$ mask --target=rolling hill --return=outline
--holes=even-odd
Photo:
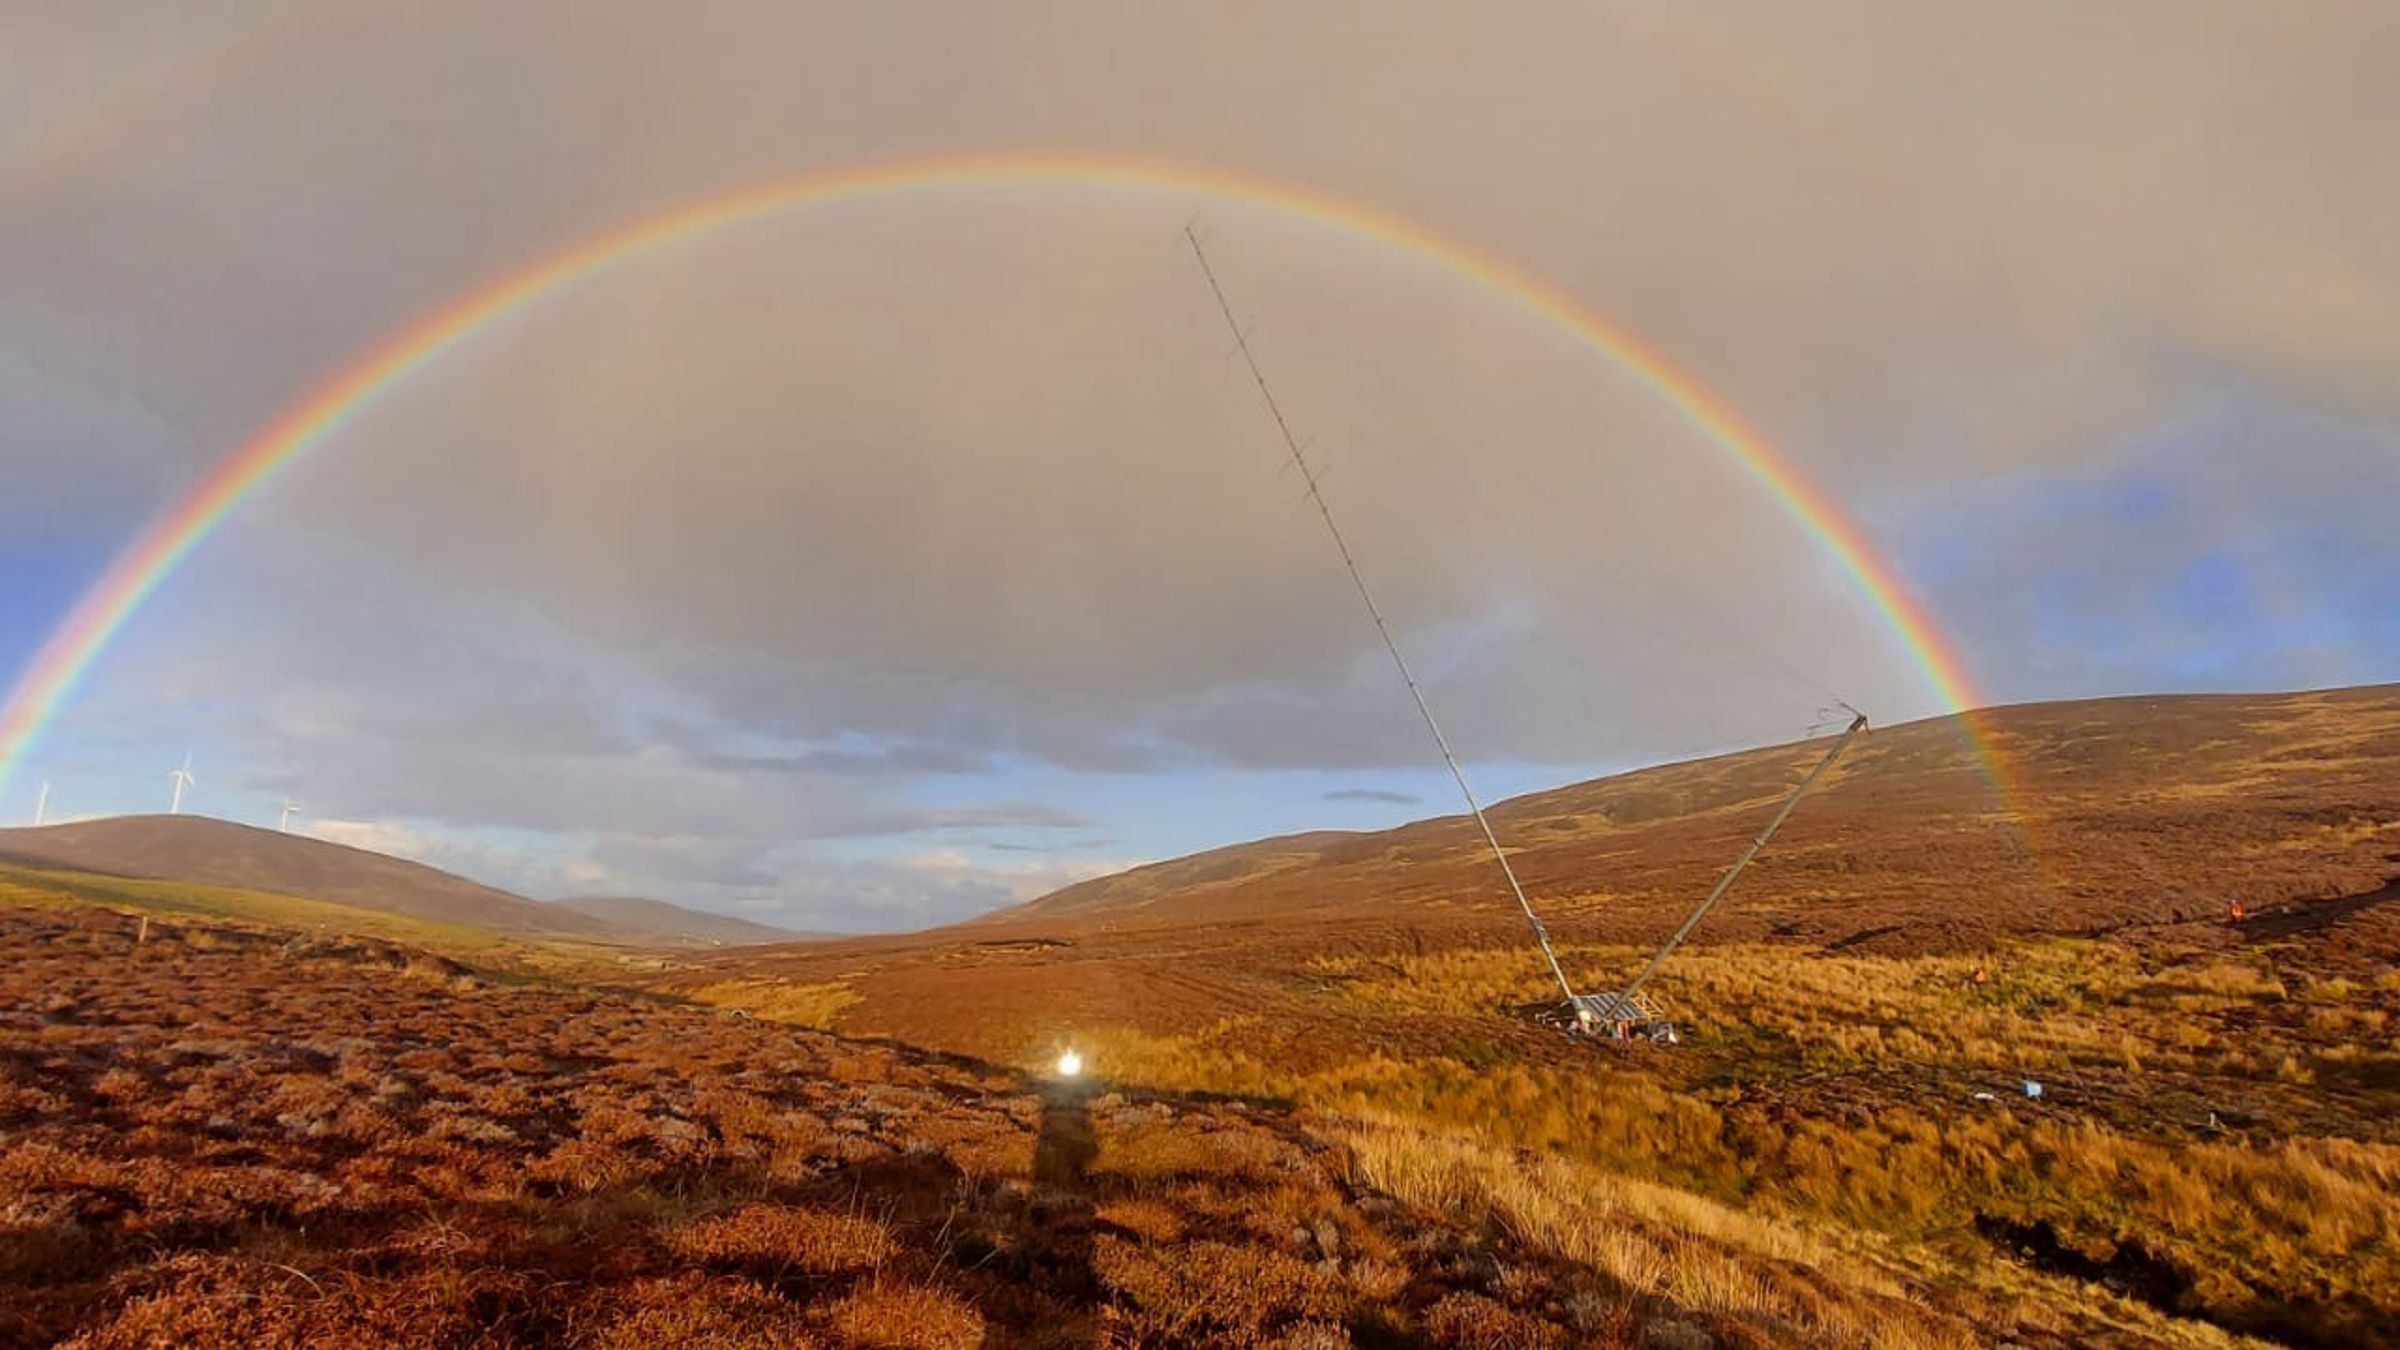
[[[628,943],[640,940],[637,932],[604,919],[509,893],[418,863],[316,839],[195,815],[147,815],[115,817],[52,826],[0,830],[0,860],[17,866],[179,882],[299,896],[424,921],[477,928],[509,936]]]
[[[550,902],[554,907],[569,910],[625,930],[666,942],[729,946],[773,942],[788,942],[811,935],[743,919],[685,908],[665,901],[638,897],[579,897]]]
[[[1234,846],[1086,882],[965,925],[908,935],[707,953],[650,979],[658,990],[851,1035],[882,1036],[1030,1068],[1070,1045],[1100,1071],[1166,1089],[1240,1093],[1348,1115],[1466,1130],[1481,1142],[1605,1168],[2102,1283],[2199,1330],[2326,1348],[2400,1339],[2400,1264],[2390,1259],[2389,1183],[2400,1163],[2400,686],[2287,694],[2119,699],[2005,708],[1878,730],[1847,757],[1649,990],[1685,1033],[1673,1050],[1576,1042],[1530,1016],[1561,998],[1469,821],[1448,817],[1376,833],[1304,834]],[[1609,989],[1632,975],[1822,750],[1802,743],[1659,767],[1502,802],[1493,819],[1579,990]],[[2249,1197],[2307,1195],[2269,1217]]]
[[[2036,1347],[2227,1347],[2225,1340],[2139,1305],[2094,1297],[2078,1282],[1745,1214],[1700,1197],[1403,1127],[1036,1076],[624,995],[482,979],[458,966],[382,940],[288,936],[185,920],[138,927],[123,914],[0,908],[0,1122],[11,1144],[0,1172],[0,1345],[174,1345],[821,1346],[865,1349],[1133,1345],[1345,1347],[1965,1346],[1996,1338]]]
[[[2227,950],[2273,935],[2292,960],[2321,975],[2380,976],[2400,949],[2400,685],[2290,694],[2138,698],[2020,706],[1979,713],[1974,742],[1954,717],[1876,730],[1837,766],[1693,939],[1700,947],[1760,944],[1847,957],[1940,958],[2044,939],[2101,939],[2141,947]],[[1287,1029],[1247,1033],[1275,1055],[1329,1053],[1350,1034],[1307,1040],[1324,1003],[1305,987],[1332,958],[1424,959],[1445,951],[1527,952],[1524,927],[1470,821],[1452,816],[1374,833],[1317,832],[1237,845],[1089,881],[946,930],[704,954],[661,980],[668,989],[750,999],[766,984],[839,990],[840,1025],[1016,1062],[1063,1026],[1115,1019],[1152,1036],[1185,1036],[1230,1017],[1288,1014]],[[1809,742],[1668,765],[1515,798],[1490,813],[1528,891],[1585,987],[1619,978],[1676,925],[1821,750]],[[2236,934],[2222,920],[2237,896],[2257,920]]]
[[[1858,747],[1653,990],[1686,1035],[1674,1048],[1570,1040],[1527,1015],[1558,994],[1464,821],[1261,841],[1085,883],[978,922],[924,933],[675,953],[586,969],[669,999],[496,980],[383,936],[219,925],[200,894],[162,925],[126,913],[90,874],[0,872],[0,1113],[28,1159],[0,1179],[35,1259],[0,1260],[0,1342],[81,1333],[91,1345],[396,1338],[506,1323],[536,1343],[901,1343],[935,1317],[966,1343],[1149,1343],[1469,1345],[1696,1344],[2343,1346],[2400,1342],[2400,1253],[2389,1196],[2400,1144],[2400,687],[2039,705],[1886,729]],[[1797,744],[1661,767],[1503,802],[1494,816],[1581,987],[1605,988],[1638,964],[1818,752]],[[135,820],[40,832],[38,862],[298,886],[357,867],[219,822]],[[1065,1091],[1039,1074],[1069,1047],[1106,1086]]]
[[[1961,947],[2004,933],[2077,932],[2214,915],[2237,896],[2254,908],[2369,892],[2400,876],[2400,685],[2290,694],[2144,697],[2019,706],[1874,730],[1800,808],[1710,927],[1714,937],[1781,936],[1897,947]],[[1811,741],[1653,768],[1515,798],[1489,812],[1531,897],[1568,932],[1646,939],[1667,929],[1740,849],[1824,744]],[[1375,833],[1320,832],[1236,845],[1081,883],[979,920],[976,927],[1112,928],[1296,915],[1433,922],[1515,918],[1482,839],[1465,817],[1445,817]]]
[[[2375,976],[2400,950],[2400,685],[2288,694],[2132,698],[2010,707],[1977,714],[1974,740],[1956,717],[1876,730],[1835,767],[1693,940],[1898,959],[1980,952],[2001,944],[2062,937],[2216,949],[2272,934],[2317,972]],[[702,955],[664,981],[677,990],[839,982],[846,1026],[1014,1061],[1058,1026],[1107,1012],[1152,1034],[1183,1035],[1225,1017],[1303,1005],[1292,986],[1330,954],[1526,949],[1525,930],[1472,823],[1452,816],[1374,833],[1317,832],[1236,845],[1088,881],[945,930]],[[1596,983],[1672,930],[1822,749],[1813,741],[1647,769],[1503,801],[1490,814],[1527,891],[1563,945],[1628,950],[1579,974]],[[2257,917],[2237,938],[2222,921],[2233,897]]]

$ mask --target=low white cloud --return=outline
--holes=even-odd
[[[890,865],[904,871],[982,885],[997,884],[1005,888],[1012,902],[1028,901],[1072,884],[1140,866],[1146,859],[1108,858],[1060,858],[1010,865],[995,866],[974,860],[959,850],[939,849],[898,856]]]
[[[579,893],[639,894],[755,919],[802,931],[868,932],[923,927],[960,921],[1144,862],[1137,858],[1067,857],[995,865],[958,849],[932,848],[879,857],[839,858],[804,848],[750,847],[714,841],[621,838],[604,842],[577,863]]]
[[[331,843],[439,866],[447,848],[446,841],[419,828],[388,821],[320,818],[302,823],[297,832]]]

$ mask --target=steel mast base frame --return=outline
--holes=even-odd
[[[1575,994],[1569,1002],[1543,1005],[1529,1011],[1533,1022],[1578,1040],[1625,1043],[1681,1044],[1681,1033],[1655,1001],[1642,994],[1611,993]]]
[[[1866,716],[1852,709],[1853,721],[1785,799],[1777,812],[1631,983],[1617,991],[1588,994],[1569,992],[1568,1003],[1559,1011],[1563,1030],[1576,1037],[1622,1041],[1643,1040],[1666,1045],[1680,1044],[1680,1033],[1642,990],[1773,837],[1804,796],[1868,725]]]
[[[1623,1041],[1643,1040],[1670,1045],[1680,1043],[1681,1036],[1659,1007],[1647,994],[1610,992],[1576,995],[1571,1002],[1574,1035]]]

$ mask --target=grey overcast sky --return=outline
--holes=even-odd
[[[983,181],[781,211],[641,254],[486,326],[382,393],[225,523],[127,624],[6,784],[0,815],[27,813],[39,779],[65,814],[160,809],[166,770],[192,750],[202,811],[260,820],[289,792],[322,836],[406,853],[539,895],[633,892],[810,928],[894,928],[950,920],[1106,869],[1270,832],[1384,825],[1454,803],[1236,360],[1179,232],[1195,218],[1476,781],[1496,796],[1642,762],[1800,735],[1835,695],[1893,721],[1944,710],[1919,661],[1787,511],[1642,380],[1463,273],[1255,202],[1128,184]],[[128,539],[282,411],[430,312],[586,237],[753,184],[901,160],[979,154],[1101,155],[1252,175],[1365,205],[1509,262],[1639,337],[1735,409],[1862,528],[1993,700],[2400,679],[2400,297],[2400,11],[2387,4],[947,4],[78,3],[11,5],[0,40],[0,666],[19,670]]]

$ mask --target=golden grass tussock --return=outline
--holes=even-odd
[[[971,1305],[943,1290],[922,1285],[875,1281],[844,1296],[827,1309],[827,1321],[845,1343],[860,1350],[973,1350],[984,1343],[985,1321]]]
[[[1095,1216],[1104,1222],[1137,1235],[1147,1244],[1171,1244],[1180,1240],[1187,1231],[1186,1221],[1180,1209],[1149,1197],[1135,1195],[1104,1202],[1095,1208]]]
[[[576,1343],[598,1350],[744,1350],[771,1345],[783,1350],[816,1350],[826,1344],[802,1311],[768,1290],[744,1280],[688,1272],[676,1276],[647,1278],[631,1282],[613,1303],[587,1314],[574,1337]]]
[[[1778,1074],[1918,1073],[1945,1063],[1996,1074],[2003,1089],[2017,1076],[2066,1077],[2062,1091],[2090,1091],[2094,1073],[2129,1083],[2125,1124],[2078,1112],[1967,1105],[1959,1088],[1946,1101],[1916,1093],[1865,1112],[1832,1095],[1804,1114],[1759,1111],[1741,1084],[1721,1093],[1680,1090],[1640,1056],[1587,1058],[1573,1066],[1385,1054],[1372,1048],[1314,1071],[1279,1070],[1220,1029],[1174,1038],[1106,1028],[1095,1034],[1113,1073],[1166,1086],[1282,1097],[1343,1116],[1471,1126],[1479,1144],[1596,1163],[1619,1176],[1611,1192],[1628,1208],[1626,1183],[1650,1183],[1654,1206],[1734,1200],[1913,1241],[1995,1225],[2050,1225],[2070,1248],[2102,1263],[2129,1241],[2164,1262],[2189,1288],[2172,1298],[2192,1311],[2246,1325],[2286,1299],[2325,1300],[2335,1327],[2400,1287],[2400,1238],[2390,1202],[2395,1145],[2324,1137],[2159,1140],[2134,1131],[2154,1120],[2130,1085],[2145,1076],[2207,1068],[2255,1083],[2299,1085],[2318,1073],[2391,1074],[2394,1046],[2345,1043],[2269,1052],[2286,1030],[2320,1025],[2380,1027],[2359,1000],[2366,983],[2287,982],[2255,962],[2211,957],[2146,966],[2124,953],[2043,942],[1992,958],[1811,958],[1740,948],[1698,952],[1675,995],[1703,1018],[1723,1018],[1751,1060]],[[1521,953],[1457,952],[1318,963],[1320,972],[1374,970],[1341,997],[1457,1010],[1539,989],[1540,968]],[[1657,1272],[1676,1268],[1635,1236],[1603,1230],[1588,1254],[1638,1287],[1666,1289],[1708,1307],[1789,1309],[1730,1267],[1706,1287],[1676,1284]],[[1701,1214],[1643,1216],[1675,1231],[1708,1231]],[[1979,986],[1970,976],[1985,963],[1998,970]],[[2205,1015],[2168,1005],[2206,999]],[[1807,1252],[1756,1253],[1807,1262]]]
[[[1302,1260],[1261,1246],[1202,1241],[1162,1250],[1104,1235],[1095,1244],[1092,1265],[1101,1278],[1130,1304],[1137,1333],[1167,1343],[1260,1345],[1283,1324],[1339,1316],[1347,1303],[1339,1286],[1327,1275]]]
[[[702,1219],[672,1233],[667,1240],[679,1253],[707,1265],[772,1277],[795,1271],[822,1276],[877,1269],[891,1258],[895,1249],[893,1237],[883,1225],[863,1217],[766,1204],[752,1204],[727,1214]]]
[[[1237,1129],[1198,1130],[1163,1118],[1112,1133],[1098,1164],[1103,1171],[1139,1185],[1192,1177],[1271,1178],[1281,1158],[1277,1141],[1265,1135]]]
[[[1462,1291],[1445,1297],[1430,1308],[1425,1321],[1435,1344],[1460,1350],[1563,1350],[1569,1344],[1565,1330],[1538,1322],[1489,1298]]]
[[[837,1030],[843,1014],[860,1001],[861,995],[846,981],[799,984],[788,984],[772,980],[744,979],[705,984],[688,991],[688,997],[697,1002],[741,1011],[767,1020],[824,1031]]]
[[[1440,1134],[1389,1122],[1357,1124],[1342,1134],[1369,1182],[1401,1199],[1457,1213],[1483,1216],[1534,1248],[1599,1270],[1631,1293],[1798,1332],[1817,1344],[1970,1346],[1974,1339],[1958,1322],[1911,1308],[1906,1291],[1891,1274],[1852,1257],[1793,1224],[1719,1204],[1702,1197],[1550,1157],[1493,1148],[1468,1137]]]

